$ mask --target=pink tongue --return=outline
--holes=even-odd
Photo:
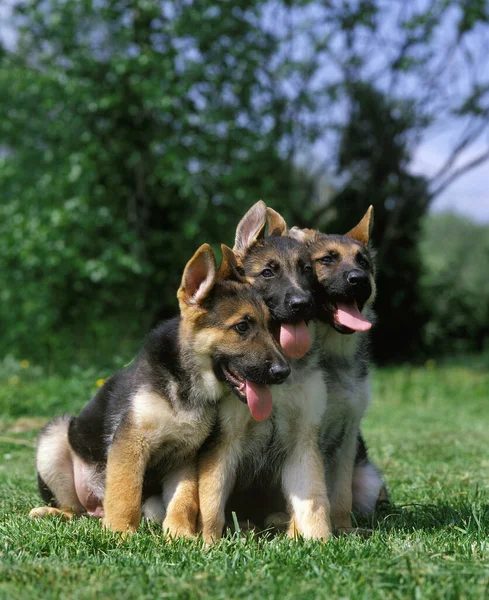
[[[280,332],[280,344],[284,351],[287,357],[297,359],[303,357],[309,349],[311,342],[310,334],[306,323],[303,321],[296,324],[285,323],[281,325]]]
[[[359,311],[356,301],[353,300],[349,302],[336,302],[337,310],[335,313],[335,320],[340,324],[354,331],[367,331],[373,326]]]
[[[260,421],[267,419],[270,415],[272,410],[272,404],[273,400],[270,388],[266,385],[257,384],[247,380],[245,386],[245,390],[248,406],[252,416],[255,420]]]

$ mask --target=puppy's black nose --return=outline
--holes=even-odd
[[[357,270],[352,270],[347,275],[347,280],[351,285],[362,286],[367,286],[369,283],[369,278],[368,274],[363,271]]]
[[[312,305],[312,295],[305,295],[301,296],[297,295],[290,298],[289,302],[289,306],[294,312],[299,313],[310,309]]]
[[[269,369],[270,374],[275,384],[276,383],[281,383],[289,376],[291,371],[289,365],[285,362],[283,363],[272,363]]]

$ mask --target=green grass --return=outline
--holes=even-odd
[[[395,506],[371,521],[374,531],[370,540],[352,536],[332,540],[325,544],[300,541],[294,542],[280,536],[272,539],[231,535],[210,551],[204,551],[198,541],[165,542],[157,526],[146,524],[127,542],[101,530],[99,522],[83,518],[67,524],[56,520],[30,521],[26,515],[32,506],[38,505],[33,461],[35,439],[41,421],[35,418],[78,409],[96,388],[96,380],[107,373],[75,372],[70,379],[43,376],[42,372],[17,364],[0,370],[0,474],[0,599],[79,598],[280,598],[478,598],[489,597],[489,431],[486,410],[489,392],[489,373],[483,361],[468,359],[450,364],[392,368],[377,372],[373,379],[373,404],[363,426],[372,456],[384,470]]]

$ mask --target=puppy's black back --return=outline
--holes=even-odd
[[[107,446],[105,441],[110,432],[111,417],[123,418],[129,407],[131,371],[123,370],[112,377],[100,388],[92,399],[81,411],[77,417],[73,417],[69,424],[68,439],[74,451],[84,460],[90,463],[97,462],[104,462],[107,454]]]
[[[85,461],[91,463],[104,463],[107,457],[108,447],[115,429],[125,418],[130,408],[131,397],[142,384],[165,394],[165,388],[170,379],[184,380],[180,360],[178,346],[179,318],[177,317],[160,325],[149,334],[144,346],[137,358],[127,367],[117,373],[105,382],[92,399],[81,411],[78,416],[71,419],[68,434],[69,441],[74,451]]]

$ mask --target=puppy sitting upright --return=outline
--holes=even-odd
[[[265,476],[252,485],[247,482],[237,487],[230,501],[231,507],[241,518],[249,519],[259,526],[272,522],[276,525],[285,522],[283,511],[287,505],[291,517],[289,533],[297,532],[309,537],[327,537],[324,527],[311,526],[311,513],[305,518],[296,519],[312,490],[321,491],[311,505],[321,508],[329,526],[330,499],[331,503],[331,523],[337,529],[349,529],[349,521],[340,507],[352,502],[352,492],[356,510],[369,513],[374,507],[383,481],[378,471],[370,461],[359,430],[359,423],[367,402],[365,340],[352,335],[346,358],[342,342],[345,338],[330,327],[329,313],[324,312],[325,298],[335,290],[319,286],[310,273],[312,264],[316,272],[318,256],[306,252],[306,245],[297,242],[312,240],[316,232],[293,229],[290,233],[299,239],[293,240],[288,236],[284,218],[260,201],[249,210],[238,225],[235,249],[239,253],[240,266],[248,281],[260,292],[280,330],[280,340],[286,354],[297,359],[291,362],[292,376],[275,394],[274,433],[264,459],[268,464]],[[334,298],[344,305],[341,318],[347,320],[347,310],[353,311],[351,299],[339,292]],[[316,438],[321,450],[321,474],[311,468]],[[311,300],[313,288],[319,305],[319,319],[310,320],[313,314]],[[353,237],[336,236],[337,242],[354,245]],[[273,485],[278,474],[282,479],[280,486]],[[268,218],[269,235],[265,238],[264,229]],[[359,319],[358,315],[351,314],[350,324]],[[284,462],[277,469],[277,456]],[[342,499],[344,493],[350,496],[350,501]],[[331,279],[324,277],[320,281],[325,284]],[[297,303],[296,297],[305,299]],[[364,330],[370,326],[363,322]],[[323,498],[326,489],[328,498]]]
[[[163,526],[171,535],[195,535],[198,508],[196,454],[214,426],[217,402],[233,391],[259,415],[272,406],[268,384],[281,382],[288,376],[289,368],[269,330],[269,314],[265,305],[224,258],[218,275],[214,254],[206,243],[196,253],[186,266],[178,293],[181,315],[152,331],[137,359],[128,367],[109,379],[77,417],[64,416],[51,422],[40,435],[36,459],[40,491],[43,499],[57,508],[43,507],[31,510],[31,516],[86,514],[105,518],[106,526],[115,531],[134,531],[138,526],[145,497],[144,479],[157,482],[157,488],[162,486],[166,515]]]
[[[226,501],[234,485],[234,493],[229,502],[231,510],[237,510],[241,518],[251,518],[258,526],[263,520],[262,512],[271,504],[275,509],[275,496],[283,496],[291,515],[288,533],[292,538],[298,534],[308,538],[327,539],[331,532],[329,505],[319,438],[323,412],[326,408],[326,386],[319,362],[320,356],[314,337],[314,324],[306,325],[313,315],[313,289],[315,280],[309,251],[306,246],[290,238],[273,235],[265,238],[266,205],[259,201],[247,212],[238,225],[234,249],[241,273],[266,302],[275,325],[276,337],[291,360],[291,374],[287,382],[274,392],[274,408],[270,420],[255,424],[243,410],[238,415],[238,407],[220,404],[218,418],[219,427],[215,445],[203,454],[199,476],[199,490],[204,538],[210,542],[220,537],[224,520]],[[259,510],[248,511],[242,500],[256,490],[250,502]]]
[[[373,510],[379,495],[385,494],[382,478],[378,470],[368,459],[363,441],[360,435],[360,422],[368,403],[368,339],[365,335],[371,327],[374,316],[371,305],[375,295],[375,268],[372,254],[367,247],[373,222],[371,206],[359,224],[345,235],[329,235],[310,230],[291,229],[289,235],[305,243],[309,249],[319,285],[316,294],[318,328],[317,335],[321,348],[321,362],[328,388],[328,407],[324,415],[321,431],[321,444],[325,460],[326,476],[330,493],[332,519],[337,529],[347,530],[351,528],[351,511],[353,507],[360,512],[367,513]]]
[[[266,205],[259,201],[246,214],[237,227],[234,251],[242,274],[266,302],[275,325],[275,332],[287,356],[294,359],[291,363],[291,374],[287,382],[274,391],[274,409],[269,420],[257,423],[253,421],[245,408],[223,402],[218,407],[218,425],[212,445],[202,453],[199,472],[199,493],[203,535],[208,544],[220,538],[224,524],[226,503],[234,486],[236,494],[230,498],[231,510],[236,507],[240,516],[249,516],[235,502],[251,488],[275,488],[284,497],[291,514],[291,521],[287,531],[290,536],[302,535],[307,538],[327,540],[331,532],[328,498],[319,436],[323,413],[326,407],[326,388],[314,337],[314,325],[309,329],[307,323],[313,316],[313,289],[315,280],[309,252],[305,245],[290,238],[274,236],[265,238],[266,218]]]

